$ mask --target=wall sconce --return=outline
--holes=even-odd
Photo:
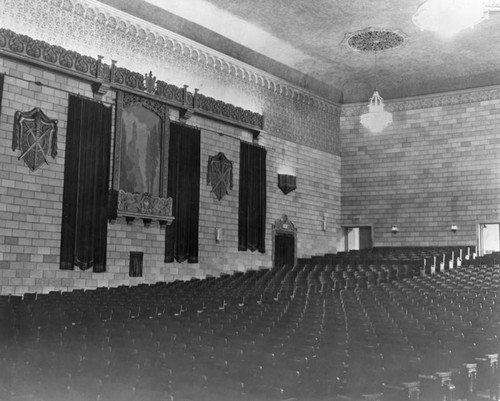
[[[391,229],[391,232],[394,234],[396,234],[399,230],[397,226],[395,225],[393,225]]]
[[[327,230],[327,219],[326,214],[323,215],[322,224],[322,229],[325,233]]]
[[[218,227],[216,227],[215,230],[215,239],[216,243],[220,243],[220,242],[222,239],[222,229]]]
[[[291,192],[296,189],[296,177],[291,175],[282,174],[278,174],[278,186],[282,191],[285,195]]]
[[[295,190],[296,188],[296,174],[295,169],[285,166],[278,169],[278,186],[285,195]]]
[[[456,224],[452,224],[451,227],[451,231],[455,233],[458,229],[458,226]]]

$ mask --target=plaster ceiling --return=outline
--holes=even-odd
[[[120,0],[99,0],[108,4],[171,30],[283,78],[320,95],[341,103],[365,102],[376,87],[383,98],[388,99],[500,84],[500,13],[491,13],[490,17],[472,29],[465,30],[450,38],[445,38],[431,32],[420,31],[411,20],[422,0],[181,0],[137,0],[124,2]],[[345,35],[369,27],[402,32],[406,37],[404,46],[378,53],[375,60],[374,53],[354,51],[342,43]]]

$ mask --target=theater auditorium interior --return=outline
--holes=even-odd
[[[0,0],[0,401],[480,401],[499,400],[500,290],[500,0]]]

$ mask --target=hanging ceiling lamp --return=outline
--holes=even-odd
[[[355,51],[366,53],[373,53],[375,56],[375,70],[377,67],[377,53],[402,46],[407,38],[407,35],[397,30],[380,29],[370,27],[362,30],[346,34],[342,43]],[[392,123],[392,114],[384,109],[384,103],[376,88],[374,92],[369,100],[368,111],[360,116],[360,121],[363,126],[374,133],[379,133]]]
[[[384,110],[384,105],[383,100],[380,96],[377,90],[375,90],[371,98],[370,98],[368,106],[369,110],[368,112],[360,116],[360,121],[363,126],[371,131],[371,132],[376,133],[382,132],[386,127],[393,123],[392,114]]]
[[[413,17],[414,24],[422,30],[426,30],[438,33],[444,36],[449,37],[465,29],[473,27],[488,17],[488,9],[485,5],[485,0],[428,0],[419,6],[416,13]]]

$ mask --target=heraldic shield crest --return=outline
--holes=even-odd
[[[12,144],[12,150],[20,149],[21,153],[18,159],[23,159],[27,166],[33,171],[37,170],[44,162],[48,164],[48,160],[49,154],[53,159],[57,154],[57,120],[48,118],[40,108],[35,108],[28,112],[23,112],[17,111],[15,114]]]
[[[233,189],[233,165],[232,161],[228,160],[224,153],[221,152],[216,155],[209,157],[207,183],[212,185],[212,191],[216,196],[218,200],[221,200],[225,195],[229,193],[229,189]]]

